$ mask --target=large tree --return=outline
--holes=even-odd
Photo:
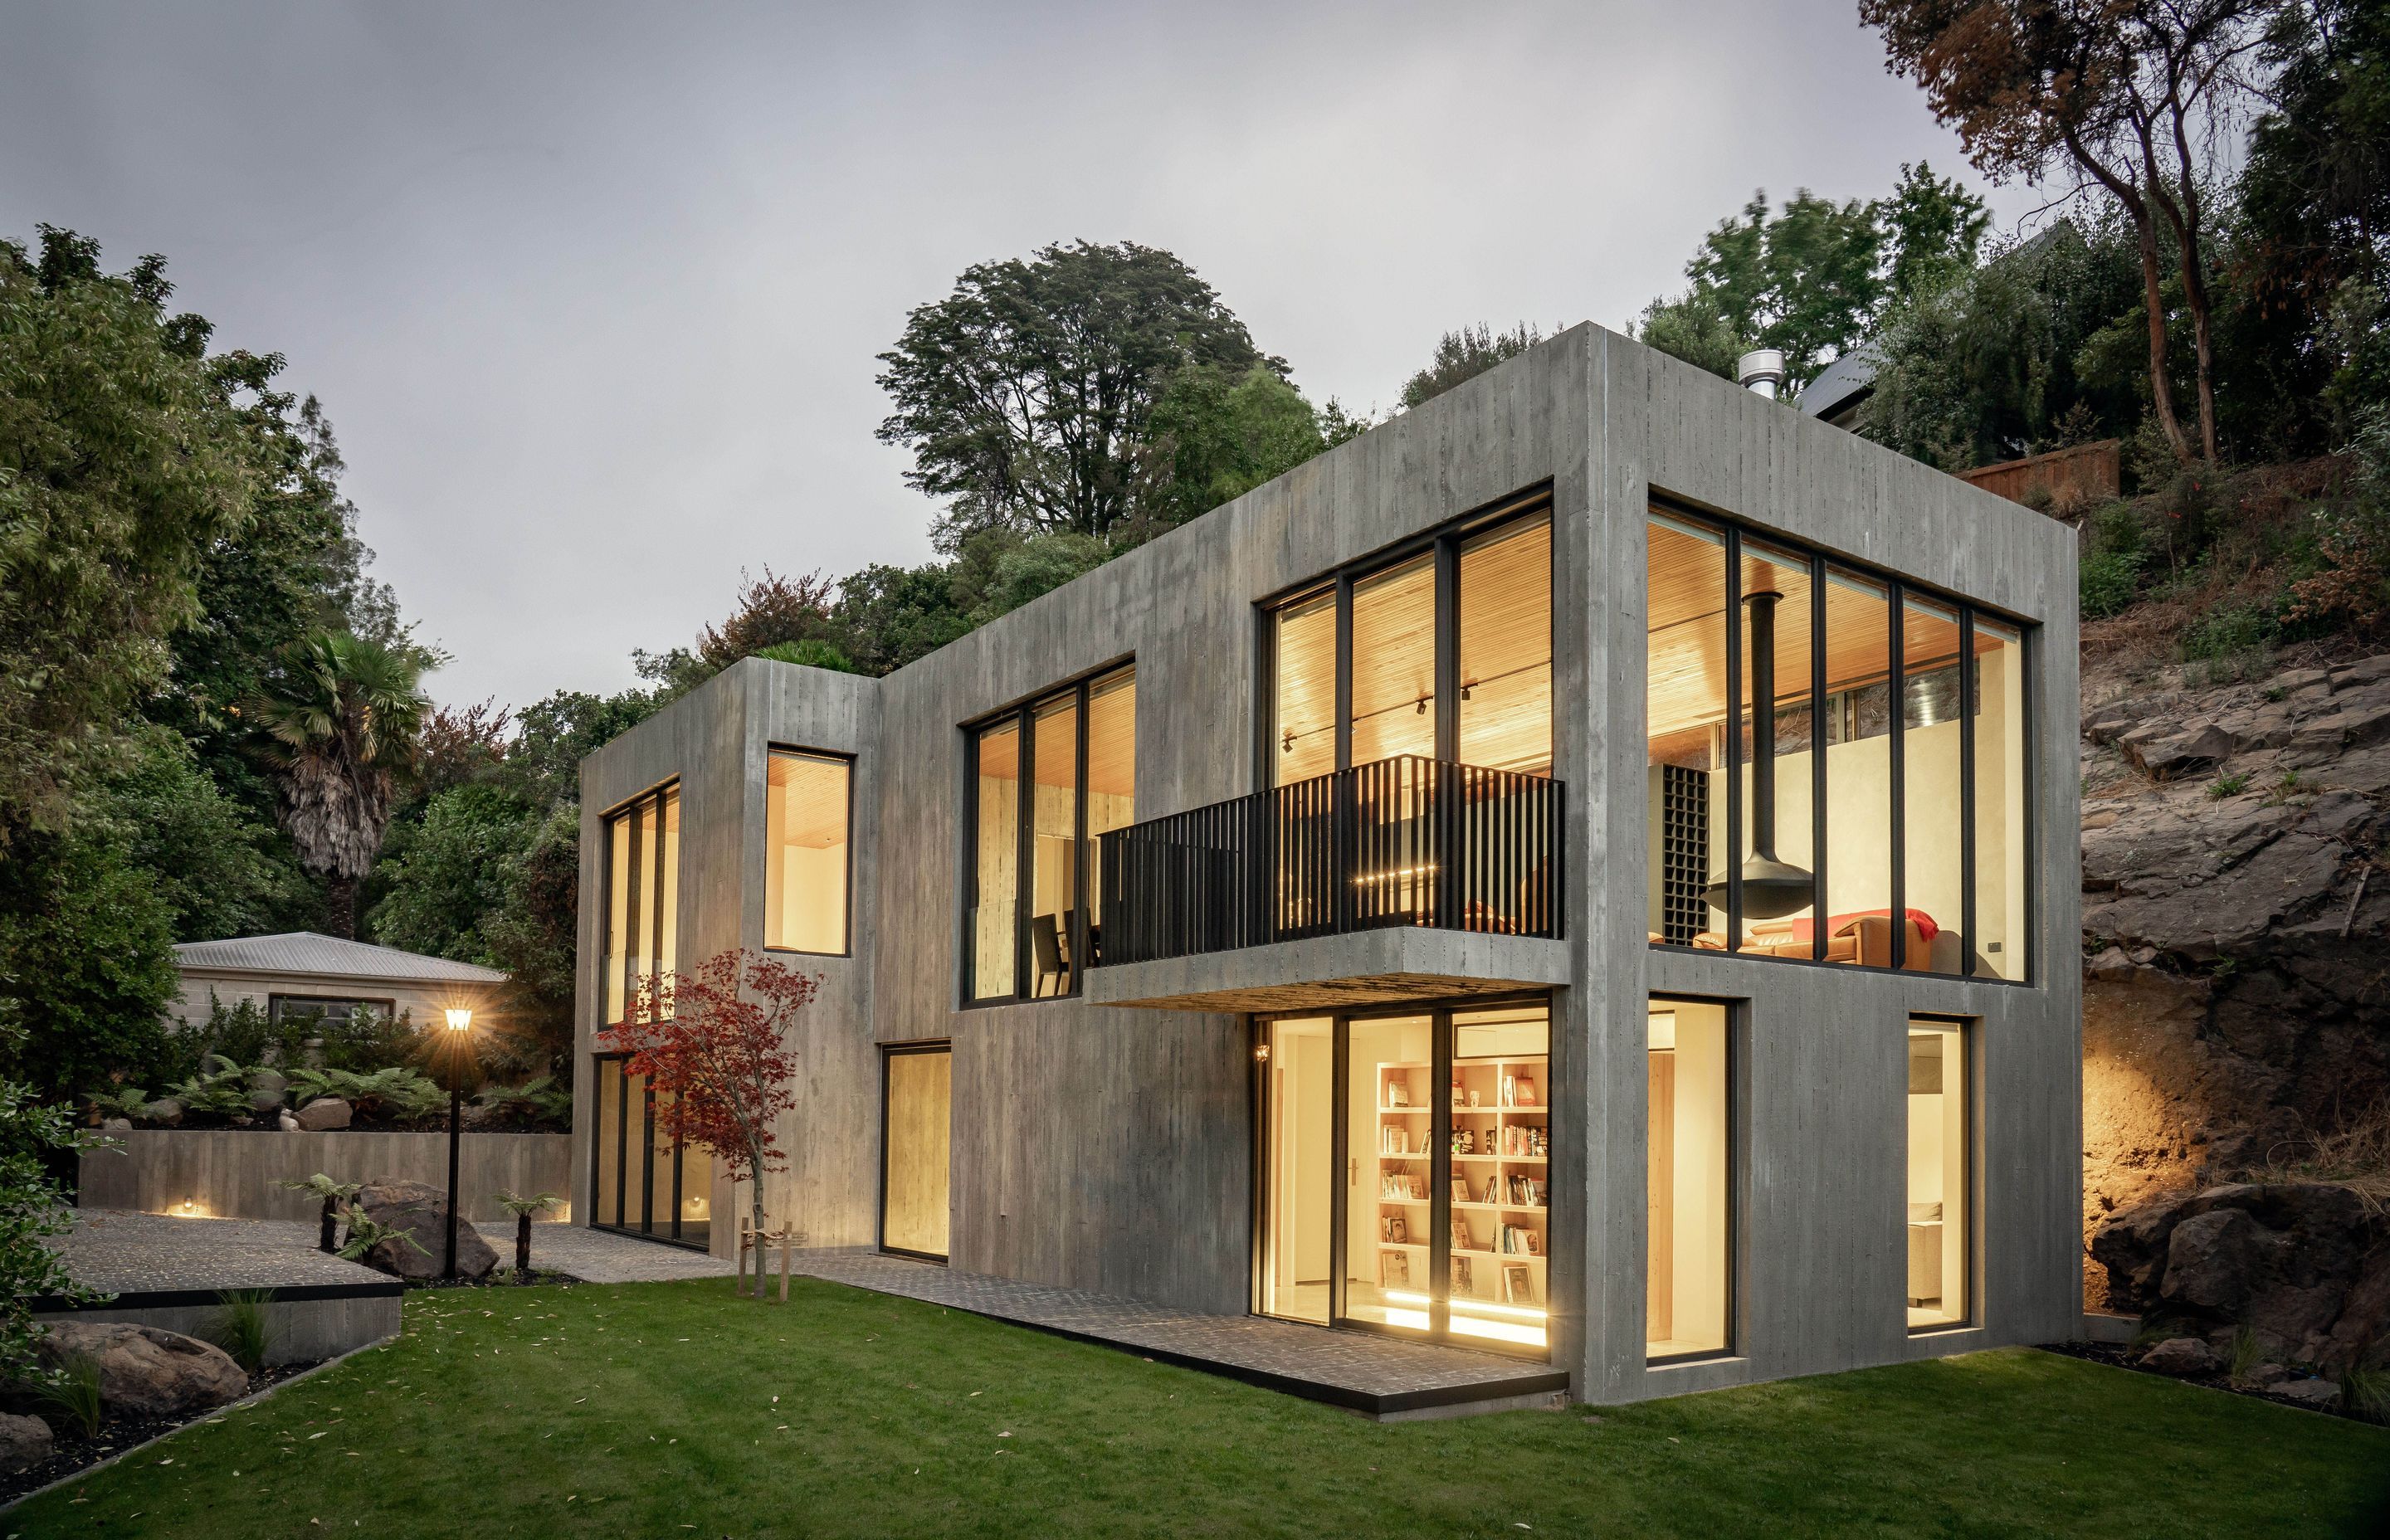
[[[1151,413],[1176,371],[1193,365],[1225,369],[1237,378],[1258,363],[1283,376],[1284,363],[1261,356],[1244,327],[1212,289],[1173,253],[1131,243],[1108,246],[1081,242],[1041,249],[1032,259],[979,263],[963,272],[948,298],[914,309],[879,379],[895,408],[878,430],[880,440],[913,451],[907,482],[947,505],[936,534],[941,548],[952,554],[974,532],[995,528],[1107,537],[1134,513],[1139,458]]]
[[[429,704],[418,686],[423,660],[410,648],[335,632],[311,638],[283,661],[254,707],[256,721],[273,741],[282,819],[306,868],[326,882],[328,922],[341,937],[355,934],[358,886],[371,870],[393,811],[398,777],[410,767]]]
[[[1772,209],[1764,190],[1708,234],[1686,269],[1691,287],[1679,297],[1654,302],[1640,318],[1639,336],[1653,347],[1729,379],[1741,353],[1759,347],[1781,350],[1786,357],[1788,394],[1798,392],[1827,363],[1866,340],[1891,306],[1921,296],[1971,266],[1989,223],[1983,201],[1958,183],[1938,177],[1922,162],[1904,167],[1893,195],[1881,200],[1835,202],[1801,189],[1779,209]]]
[[[2123,208],[2137,234],[2145,300],[2148,367],[2153,413],[2178,461],[2218,460],[2206,202],[2220,125],[2249,83],[2247,71],[2282,0],[1859,0],[1860,19],[1883,33],[1891,68],[1921,83],[1938,120],[1956,129],[1972,162],[1996,183],[2069,172],[2086,187],[2097,185]],[[2169,370],[2167,268],[2161,249],[2172,246],[2176,276],[2193,330],[2199,433],[2196,444],[2182,428]]]
[[[101,751],[122,747],[127,711],[167,674],[169,635],[197,614],[194,577],[205,551],[246,528],[258,479],[228,379],[205,357],[206,326],[190,316],[168,316],[162,260],[148,256],[123,276],[102,274],[96,242],[44,225],[38,258],[16,242],[0,240],[0,848],[28,828],[61,828],[69,819],[74,778]]]

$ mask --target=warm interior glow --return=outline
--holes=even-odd
[[[775,750],[769,756],[765,794],[766,837],[765,943],[768,947],[822,954],[846,952],[851,765],[841,758]]]
[[[1904,966],[1952,973],[1967,965],[1965,875],[1961,869],[1964,725],[1960,617],[1955,606],[1910,595],[1900,608],[1901,680],[1894,689],[1891,590],[1870,576],[1829,563],[1821,589],[1804,553],[1744,537],[1740,593],[1774,593],[1774,855],[1803,873],[1824,867],[1823,904],[1769,915],[1745,910],[1743,949],[1802,959],[1817,956],[1822,907],[1825,960],[1886,968],[1893,963],[1892,856],[1895,839],[1904,850]],[[1730,751],[1726,679],[1727,591],[1724,531],[1656,510],[1648,520],[1648,929],[1653,941],[1721,949],[1729,944],[1728,916],[1710,888],[1753,856],[1756,828],[1751,605],[1742,603],[1742,752]],[[1973,967],[1978,976],[2024,977],[2022,853],[2024,845],[2023,648],[2015,629],[1979,614],[1975,616],[1972,713],[1976,864]],[[1822,726],[1827,851],[1813,850],[1817,744]],[[1902,746],[1904,828],[1894,829],[1894,733]],[[1824,638],[1822,694],[1811,667],[1821,606]],[[1727,850],[1730,803],[1740,812],[1741,850]]]
[[[1908,1040],[1908,1122],[1907,1299],[1908,1325],[1913,1328],[1961,1324],[1968,1316],[1969,1167],[1965,1041],[1962,1029],[1937,1021],[1911,1020]]]
[[[949,1248],[949,1167],[952,1055],[946,1050],[891,1053],[886,1059],[885,1161],[881,1237],[884,1246],[943,1258]]]
[[[1725,1007],[1712,1003],[1654,999],[1647,1019],[1647,1226],[1646,1308],[1647,1356],[1656,1359],[1725,1352],[1730,1341],[1728,1313],[1730,1259],[1728,1026]]]

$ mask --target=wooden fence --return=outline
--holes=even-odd
[[[444,1133],[346,1131],[323,1133],[221,1130],[139,1130],[110,1136],[117,1148],[87,1150],[79,1155],[79,1207],[232,1218],[313,1219],[320,1212],[318,1200],[277,1187],[282,1179],[302,1180],[320,1172],[344,1183],[387,1178],[419,1182],[445,1190],[448,1140]],[[545,1190],[570,1199],[571,1136],[560,1134],[467,1133],[460,1145],[460,1209],[475,1225],[512,1222],[491,1196],[501,1188],[527,1196]],[[571,1218],[570,1201],[543,1216],[550,1222]]]
[[[2058,512],[2075,512],[2119,495],[2121,483],[2120,440],[2105,440],[1960,472],[1960,479],[1993,494],[2021,503],[2036,503]]]

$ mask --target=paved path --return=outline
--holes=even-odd
[[[388,1276],[315,1250],[318,1229],[313,1222],[186,1218],[126,1212],[77,1210],[72,1231],[54,1241],[75,1282],[112,1293],[131,1294],[302,1286],[388,1284]]]
[[[318,1228],[315,1222],[178,1217],[118,1211],[76,1211],[73,1230],[55,1242],[76,1282],[110,1292],[137,1294],[199,1290],[389,1283],[389,1276],[317,1251]],[[734,1264],[699,1252],[569,1224],[536,1224],[533,1235],[533,1264],[598,1283],[660,1281],[730,1275]],[[509,1226],[476,1226],[508,1266],[513,1262],[513,1236]]]
[[[1500,1355],[1253,1316],[1227,1316],[1180,1310],[1099,1293],[1023,1283],[875,1253],[800,1253],[794,1269],[816,1277],[936,1303],[1137,1351],[1141,1354],[1368,1411],[1389,1412],[1528,1395],[1564,1387],[1566,1380],[1543,1364]]]

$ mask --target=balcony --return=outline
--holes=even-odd
[[[1406,755],[1103,833],[1098,852],[1104,930],[1099,963],[1090,970],[1086,998],[1099,1003],[1219,1011],[1283,1011],[1510,992],[1567,982],[1561,902],[1562,783],[1543,777]]]

